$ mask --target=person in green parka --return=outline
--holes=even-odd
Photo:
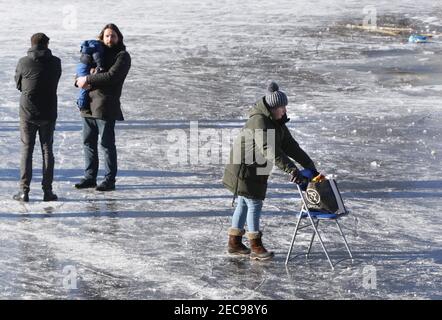
[[[267,180],[274,164],[289,175],[291,182],[300,184],[305,183],[307,178],[301,174],[293,160],[300,164],[303,168],[312,170],[314,177],[319,174],[314,163],[292,136],[286,124],[289,120],[286,115],[288,102],[287,96],[278,86],[275,82],[271,82],[268,87],[268,91],[266,95],[259,99],[250,112],[249,118],[236,139],[230,154],[229,162],[225,168],[223,179],[223,185],[234,194],[234,199],[238,196],[237,205],[232,218],[232,226],[228,229],[228,253],[238,255],[249,255],[252,260],[267,260],[273,258],[273,252],[266,250],[262,243],[262,233],[259,227],[261,212],[267,189]],[[247,235],[250,244],[251,250],[242,243],[242,237],[245,233],[244,227],[247,221],[248,230]]]

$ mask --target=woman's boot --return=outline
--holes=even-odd
[[[274,255],[274,253],[266,250],[262,243],[262,232],[260,231],[258,232],[249,232],[248,231],[247,236],[250,242],[251,247],[251,251],[250,258],[254,260],[267,260],[271,259]]]
[[[229,237],[228,246],[228,253],[238,255],[246,255],[250,254],[250,249],[245,246],[242,242],[242,236],[244,235],[245,231],[246,230],[241,230],[237,228],[229,228],[228,233]]]

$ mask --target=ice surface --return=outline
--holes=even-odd
[[[55,298],[80,299],[355,299],[441,299],[442,254],[440,217],[442,189],[441,158],[441,112],[442,48],[438,36],[428,45],[409,45],[406,36],[394,37],[345,28],[347,23],[362,23],[364,5],[373,5],[373,1],[240,1],[86,1],[60,1],[1,1],[2,57],[0,61],[0,78],[4,84],[0,98],[0,297],[27,299]],[[336,175],[344,198],[352,214],[341,220],[356,261],[343,261],[331,272],[317,242],[311,260],[298,259],[285,268],[284,260],[295,224],[293,213],[298,209],[299,199],[283,174],[276,169],[270,183],[262,219],[265,245],[276,252],[274,261],[262,263],[226,256],[225,250],[232,211],[230,194],[220,183],[224,165],[215,163],[170,163],[165,152],[169,146],[168,132],[179,129],[188,136],[190,121],[197,121],[202,129],[237,129],[241,127],[251,104],[263,94],[268,79],[275,79],[289,95],[289,128],[323,173]],[[77,191],[71,186],[82,177],[81,123],[75,104],[77,89],[72,86],[80,41],[96,36],[102,26],[111,21],[120,26],[134,63],[125,84],[122,100],[126,121],[117,124],[117,144],[119,159],[117,190],[113,192]],[[25,54],[31,34],[40,31],[49,34],[51,50],[63,60],[63,74],[59,88],[59,115],[55,137],[56,170],[54,187],[61,201],[48,203],[41,202],[41,155],[36,147],[31,202],[21,205],[10,199],[18,186],[20,147],[18,124],[18,94],[12,81],[17,60]],[[408,1],[376,1],[378,23],[407,23],[417,30],[441,31],[441,5],[435,1]],[[346,255],[334,226],[330,224],[324,237],[335,259]],[[69,268],[76,270],[77,290],[64,286]],[[367,271],[375,269],[376,288],[364,285]],[[72,29],[67,18],[74,7],[77,27]],[[301,238],[308,242],[309,235],[302,233]]]

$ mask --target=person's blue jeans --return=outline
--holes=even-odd
[[[117,172],[117,153],[115,143],[115,120],[104,120],[92,118],[83,118],[83,139],[85,162],[85,178],[88,179],[96,180],[99,166],[98,147],[98,139],[100,136],[100,146],[104,152],[105,170],[105,180],[114,183]]]
[[[237,200],[238,202],[232,218],[232,228],[245,229],[243,228],[247,220],[248,232],[258,232],[261,213],[263,204],[263,200],[251,199],[241,196],[239,196]]]

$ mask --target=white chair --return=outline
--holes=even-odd
[[[300,212],[296,214],[297,220],[290,247],[286,258],[285,265],[287,265],[289,261],[303,254],[299,254],[291,257],[292,252],[296,239],[298,231],[302,229],[311,227],[313,231],[308,249],[305,255],[308,260],[313,242],[316,236],[320,243],[330,265],[333,271],[335,264],[345,259],[343,259],[333,264],[331,259],[320,234],[318,228],[320,221],[334,221],[344,242],[346,248],[349,254],[351,260],[353,263],[353,257],[345,236],[339,224],[338,220],[344,216],[348,215],[348,211],[344,208],[344,212],[338,214],[329,212],[313,211],[308,208],[306,197],[306,190],[305,190],[297,184],[297,188],[301,198],[302,204]],[[310,222],[306,225],[301,226],[301,220],[306,219]]]

